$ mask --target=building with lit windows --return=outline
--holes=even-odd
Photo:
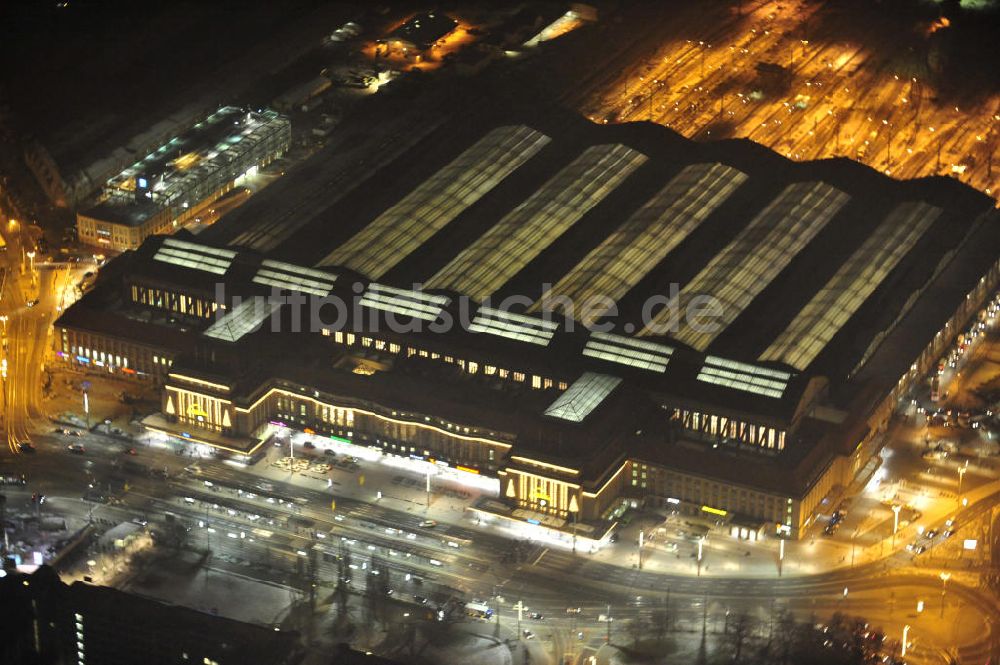
[[[6,665],[131,665],[137,663],[150,665],[188,663],[196,665],[291,665],[301,661],[303,655],[297,633],[237,621],[183,607],[171,605],[111,588],[79,582],[65,585],[51,568],[43,566],[29,576],[12,572],[0,579],[0,593],[5,601],[0,604],[0,615],[5,619],[0,626],[0,660]]]
[[[692,142],[653,124],[599,126],[560,112],[527,114],[521,119],[499,109],[494,117],[448,122],[389,165],[391,180],[376,176],[320,199],[306,192],[318,179],[292,176],[280,194],[260,193],[249,216],[236,214],[200,234],[153,238],[112,262],[96,288],[55,323],[63,360],[116,372],[137,368],[164,386],[162,408],[145,426],[182,445],[208,445],[229,456],[252,457],[268,438],[289,430],[387,455],[423,459],[495,480],[495,494],[473,508],[483,517],[601,543],[625,507],[646,504],[731,522],[738,533],[799,537],[844,489],[873,475],[892,411],[962,332],[979,321],[998,286],[1000,231],[993,200],[947,177],[898,182],[849,160],[794,163],[749,141]],[[309,200],[287,227],[270,224],[290,200]],[[145,345],[137,357],[118,357],[126,344]],[[324,168],[323,151],[299,171]]]
[[[149,235],[173,233],[179,226],[204,214],[210,205],[233,189],[244,175],[253,173],[287,151],[291,138],[289,119],[270,110],[254,111],[224,106],[107,181],[97,204],[77,213],[77,230],[80,242],[117,251],[136,248]]]

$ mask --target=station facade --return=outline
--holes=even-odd
[[[993,201],[947,178],[899,182],[847,161],[795,164],[749,143],[692,144],[661,128],[600,127],[568,119],[534,119],[518,124],[509,121],[455,148],[461,128],[444,128],[438,151],[399,161],[400,179],[413,189],[387,194],[378,182],[365,183],[337,206],[338,226],[319,219],[280,239],[267,254],[226,239],[225,219],[204,238],[153,236],[103,269],[96,287],[56,322],[58,352],[65,361],[102,372],[121,373],[162,385],[162,407],[145,426],[177,441],[206,444],[229,456],[250,460],[275,433],[290,429],[399,457],[421,459],[497,480],[497,495],[472,508],[485,518],[530,525],[599,545],[624,509],[642,505],[730,523],[737,537],[801,537],[842,493],[874,473],[892,414],[955,341],[996,314],[1000,245]],[[720,325],[707,331],[687,322],[661,329],[668,308],[648,310],[649,298],[667,293],[673,282],[681,305],[703,294],[721,303]],[[581,309],[566,307],[597,294],[608,296]],[[552,296],[563,298],[555,310],[543,305]]]

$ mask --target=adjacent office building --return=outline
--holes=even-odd
[[[297,633],[240,622],[182,607],[170,605],[114,589],[77,582],[67,585],[47,566],[30,575],[10,573],[0,580],[0,612],[4,619],[0,626],[0,661],[9,665],[44,665],[51,664],[102,665],[169,664],[190,663],[194,665],[290,665],[300,661],[302,656]]]
[[[241,177],[254,173],[288,150],[291,138],[289,119],[270,110],[253,111],[232,107],[223,107],[161,146],[108,181],[97,204],[77,214],[78,237],[82,243],[116,251],[136,248],[151,234],[171,234],[185,223],[204,214],[211,204],[233,189]]]

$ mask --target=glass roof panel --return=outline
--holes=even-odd
[[[573,312],[565,311],[587,325],[592,325],[658,264],[736,190],[748,178],[745,174],[729,166],[703,163],[688,165],[559,281],[545,297],[567,299],[573,303]],[[536,312],[545,302],[544,297],[532,307]]]
[[[378,279],[418,248],[532,157],[550,141],[549,137],[525,126],[506,126],[494,129],[377,218],[320,262],[320,266],[344,266],[374,279]]]
[[[621,382],[620,378],[614,376],[591,372],[587,372],[575,381],[545,410],[544,415],[574,422],[581,422],[608,397]]]
[[[481,301],[497,290],[602,200],[647,159],[644,155],[621,144],[590,146],[576,159],[557,173],[538,190],[504,217],[492,228],[463,250],[427,282],[428,288],[451,289]]]
[[[806,368],[919,240],[941,213],[941,209],[922,202],[908,202],[898,205],[805,306],[788,326],[760,356],[761,361],[777,361],[802,370]]]
[[[792,183],[763,210],[694,277],[680,292],[678,308],[664,307],[646,326],[639,335],[658,334],[671,323],[677,311],[686,311],[693,298],[707,297],[722,313],[709,325],[697,330],[690,320],[682,319],[677,332],[667,331],[676,339],[700,351],[704,351],[718,335],[736,319],[753,300],[823,228],[850,199],[848,195],[823,182]]]

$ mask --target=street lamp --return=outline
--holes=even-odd
[[[84,388],[83,393],[83,408],[85,413],[86,419],[86,425],[88,431],[90,428],[90,420],[89,399],[88,392],[86,388]]]
[[[698,547],[697,552],[697,575],[700,576],[703,556],[703,545],[705,538],[703,537],[698,539],[697,543]]]
[[[957,498],[960,502],[962,493],[963,479],[968,467],[968,461],[966,461],[964,465],[958,467],[957,472],[958,472],[959,480]]]
[[[779,538],[779,549],[778,570],[779,578],[782,574],[783,563],[785,552],[785,542],[784,538]]]
[[[522,614],[524,607],[522,599],[518,601],[513,607],[517,613],[516,617],[517,621],[517,633],[519,640],[521,635],[521,631],[520,627],[522,619]]]
[[[941,572],[939,576],[942,582],[941,603],[940,616],[943,617],[945,604],[946,586],[947,581],[951,578],[951,572]]]
[[[642,550],[644,543],[644,531],[640,528],[638,539],[638,569],[641,570],[642,568]]]
[[[571,496],[568,508],[569,512],[573,515],[573,530],[572,539],[573,553],[576,554],[577,548],[577,532],[579,508],[575,495]],[[641,550],[640,552],[640,561],[641,559]]]
[[[908,635],[910,628],[908,624],[904,626],[903,633],[902,645],[901,650],[901,658],[906,656],[908,640]]]
[[[429,509],[431,501],[431,468],[428,464],[426,476],[426,509],[430,510]]]

